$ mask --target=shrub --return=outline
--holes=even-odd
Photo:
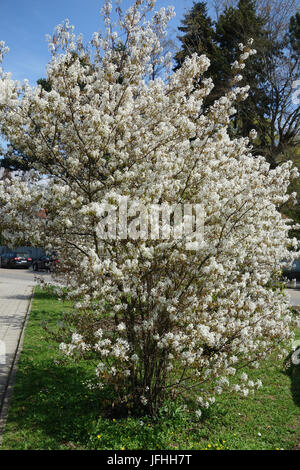
[[[22,86],[3,73],[0,80],[0,123],[2,135],[30,158],[33,170],[29,182],[17,178],[1,183],[1,221],[4,235],[14,243],[27,240],[59,251],[61,269],[69,283],[70,297],[76,300],[67,340],[61,343],[60,349],[71,358],[78,355],[98,360],[96,374],[98,387],[110,384],[123,407],[155,415],[166,398],[195,396],[198,416],[215,401],[215,396],[227,389],[246,395],[261,385],[260,381],[253,382],[240,370],[246,365],[258,366],[260,360],[292,336],[289,300],[281,290],[269,287],[280,269],[282,259],[292,259],[291,249],[297,242],[288,238],[289,220],[282,218],[277,208],[288,199],[287,190],[291,177],[296,175],[287,162],[272,171],[262,157],[252,157],[248,138],[230,139],[228,132],[235,102],[246,99],[249,89],[238,85],[247,57],[254,53],[250,44],[240,45],[241,55],[232,67],[232,89],[203,113],[202,100],[213,88],[212,80],[202,78],[209,65],[207,57],[192,54],[178,71],[171,73],[169,56],[159,58],[160,46],[159,42],[173,13],[172,9],[158,11],[148,20],[154,2],[138,0],[125,14],[119,11],[119,35],[111,27],[111,4],[107,1],[103,11],[107,28],[106,36],[95,33],[90,44],[84,47],[81,36],[76,38],[68,22],[59,26],[50,42],[53,57],[47,68],[48,91],[40,86],[31,89],[26,82]],[[150,80],[154,57],[165,65],[166,77]],[[47,209],[47,219],[35,217],[41,208]],[[127,205],[128,227],[124,223],[122,210]],[[114,207],[121,209],[116,227]],[[193,222],[199,223],[197,235],[193,235]],[[165,211],[161,219],[155,219],[158,210]],[[177,208],[186,210],[181,220]],[[47,176],[41,185],[40,174]]]

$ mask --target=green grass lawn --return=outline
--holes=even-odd
[[[161,410],[161,419],[154,421],[146,418],[142,420],[133,418],[109,419],[104,414],[106,391],[102,390],[96,394],[86,386],[86,381],[93,377],[93,364],[81,363],[76,364],[68,363],[59,364],[57,360],[59,356],[57,343],[45,341],[46,334],[42,326],[44,320],[54,327],[60,319],[63,311],[68,308],[48,292],[37,289],[33,303],[29,321],[26,332],[7,424],[1,449],[155,449],[293,449],[300,444],[300,366],[295,367],[289,375],[284,372],[282,363],[270,360],[258,370],[249,372],[249,376],[263,379],[263,388],[257,391],[254,397],[243,398],[229,394],[222,396],[201,422],[196,422],[179,406],[171,403]]]

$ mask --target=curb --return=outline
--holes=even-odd
[[[34,287],[33,287],[30,295],[28,304],[26,312],[18,340],[16,349],[8,376],[6,385],[2,400],[0,404],[0,447],[1,447],[3,435],[5,428],[8,415],[9,407],[15,381],[17,371],[17,367],[23,344],[25,332],[28,321],[33,299]]]

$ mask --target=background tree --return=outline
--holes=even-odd
[[[216,44],[216,34],[214,28],[214,24],[212,20],[208,15],[206,2],[199,2],[194,4],[190,11],[185,16],[181,21],[181,25],[177,29],[184,34],[177,37],[181,43],[181,49],[176,53],[175,57],[176,65],[175,70],[177,70],[183,63],[186,57],[190,56],[194,53],[202,54],[206,54],[211,62],[211,72],[214,66],[216,55],[218,51]]]
[[[195,52],[207,54],[211,61],[210,73],[216,87],[208,99],[217,98],[228,89],[232,73],[231,66],[240,42],[244,42],[251,37],[255,38],[255,44],[258,54],[250,59],[248,67],[244,74],[244,81],[251,85],[249,101],[237,105],[238,111],[232,123],[235,134],[245,136],[254,127],[258,132],[259,138],[255,143],[254,152],[264,155],[273,168],[280,162],[281,155],[289,148],[297,145],[297,137],[299,129],[299,106],[293,106],[292,97],[294,93],[293,84],[299,75],[299,54],[294,52],[299,34],[299,14],[291,18],[286,18],[293,10],[295,2],[291,0],[279,3],[266,0],[241,0],[237,2],[218,2],[219,19],[215,23],[208,17],[205,2],[200,2],[195,4],[183,20],[183,26],[178,29],[185,34],[180,38],[183,48],[175,55],[176,69],[184,58]]]
[[[296,15],[290,18],[289,30],[288,35],[290,44],[293,49],[295,53],[295,55],[300,55],[300,13],[296,13]]]
[[[247,68],[243,74],[245,82],[251,85],[249,100],[236,104],[237,112],[231,120],[231,132],[235,135],[245,136],[252,128],[256,130],[258,135],[253,144],[253,154],[264,156],[272,169],[291,158],[299,166],[299,142],[300,108],[294,98],[297,92],[295,85],[299,79],[299,13],[294,14],[298,2],[293,0],[276,1],[262,0],[241,0],[237,1],[215,1],[218,21],[214,22],[208,17],[205,2],[200,2],[195,4],[183,20],[183,26],[178,29],[185,34],[180,38],[182,47],[175,57],[177,69],[184,58],[190,56],[192,52],[206,53],[212,62],[208,73],[212,76],[215,86],[208,99],[208,103],[223,94],[230,85],[232,71],[231,66],[239,44],[250,37],[254,38],[257,55],[250,58]],[[299,223],[297,206],[287,209]],[[299,185],[295,183],[290,189],[299,192]],[[205,41],[202,36],[210,39]]]
[[[212,62],[208,73],[212,78],[215,86],[207,101],[207,105],[227,92],[231,85],[232,71],[231,65],[234,61],[239,49],[239,44],[244,43],[251,38],[255,38],[255,47],[259,53],[250,58],[247,69],[244,74],[244,84],[248,83],[251,88],[250,95],[247,104],[243,103],[237,104],[237,113],[232,123],[232,130],[235,134],[246,136],[259,120],[262,126],[265,124],[265,114],[270,101],[265,86],[264,63],[262,57],[270,56],[275,50],[268,38],[263,19],[257,15],[255,2],[251,0],[240,0],[236,7],[228,6],[220,15],[216,23],[208,16],[205,2],[195,3],[191,10],[185,17],[179,30],[185,34],[179,38],[182,44],[182,48],[175,56],[176,65],[175,69],[179,67],[184,58],[195,52],[200,54],[205,53]]]
[[[267,28],[272,34],[273,38],[277,40],[285,35],[290,19],[300,7],[300,0],[256,0],[255,4],[256,4],[257,13],[262,17],[266,24]],[[217,20],[227,7],[236,7],[239,0],[213,0],[213,4],[217,18]]]
[[[295,99],[296,93],[295,84],[299,76],[300,55],[295,52],[296,42],[295,44],[296,24],[296,17],[292,17],[290,21],[290,26],[283,39],[278,45],[278,52],[270,58],[264,60],[265,64],[265,73],[267,80],[266,82],[270,99],[270,105],[268,109],[267,117],[269,125],[265,129],[265,133],[260,132],[260,140],[259,151],[263,154],[273,167],[294,154],[294,150],[299,144],[300,114],[300,106]]]
[[[258,53],[254,56],[250,58],[247,69],[243,72],[244,82],[250,84],[250,92],[248,102],[238,104],[237,109],[233,124],[234,132],[238,135],[248,136],[250,130],[254,128],[259,124],[263,134],[266,123],[265,117],[270,101],[266,88],[266,77],[264,71],[266,61],[273,56],[276,51],[275,44],[270,43],[265,26],[265,21],[257,14],[255,0],[240,0],[236,8],[228,7],[220,16],[216,25],[216,38],[219,49],[218,66],[217,71],[214,77],[216,91],[215,92],[216,96],[226,90],[230,81],[231,73],[230,63],[232,64],[237,53],[239,43],[244,43],[250,38],[255,38],[255,48]]]

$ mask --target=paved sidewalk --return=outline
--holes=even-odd
[[[0,445],[8,413],[9,403],[13,388],[16,371],[16,367],[22,346],[26,321],[28,315],[33,288],[37,284],[34,273],[29,270],[5,269],[0,269]],[[51,275],[44,272],[37,274],[47,282],[51,280]]]
[[[300,307],[300,284],[298,283],[297,282],[297,287],[293,289],[287,289],[288,295],[289,293],[290,301],[291,305]]]
[[[11,370],[18,347],[25,319],[28,309],[34,282],[30,280],[15,279],[14,281],[1,275],[0,278],[0,410],[2,406]]]

